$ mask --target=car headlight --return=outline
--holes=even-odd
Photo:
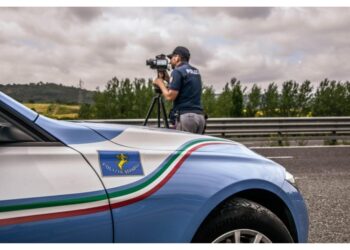
[[[285,178],[286,180],[287,181],[296,188],[297,188],[297,184],[295,179],[293,175],[287,171],[286,172]]]

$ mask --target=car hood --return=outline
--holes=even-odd
[[[70,122],[51,119],[40,115],[36,122],[36,124],[67,145],[77,145],[102,143],[105,141],[109,141],[116,145],[133,149],[146,150],[169,151],[173,152],[181,150],[182,146],[193,141],[215,141],[226,142],[231,150],[219,152],[215,150],[214,154],[225,154],[249,157],[260,159],[269,160],[250,150],[241,144],[230,140],[203,135],[194,134],[170,129],[158,128],[153,128],[141,126],[137,126],[114,124],[83,122]],[[206,150],[207,154],[211,149],[210,148]]]
[[[204,135],[201,135],[179,131],[173,129],[155,128],[140,126],[122,125],[114,124],[94,123],[82,122],[81,125],[89,128],[93,130],[100,135],[116,144],[131,148],[140,149],[158,150],[169,151],[173,151],[177,150],[180,146],[190,141],[203,139],[204,140],[224,140],[222,139],[216,138]],[[238,144],[235,142],[225,140],[233,144]]]
[[[274,169],[283,180],[285,175],[285,168],[279,164],[256,153],[240,143],[229,140],[203,135],[194,134],[171,129],[157,128],[153,128],[141,126],[133,126],[113,124],[93,123],[81,122],[80,125],[90,129],[117,145],[144,152],[149,151],[158,151],[172,153],[175,151],[179,151],[188,150],[188,147],[184,145],[198,144],[198,142],[212,144],[212,146],[206,147],[201,147],[195,150],[198,154],[208,158],[213,157],[222,157],[222,159],[234,159],[239,162],[250,163],[256,166],[263,166],[267,169]]]
[[[91,160],[92,164],[98,166],[98,160],[96,152],[103,150],[124,150],[129,147],[132,152],[133,149],[148,154],[145,152],[160,151],[159,155],[167,156],[172,154],[176,151],[188,150],[188,145],[205,144],[205,143],[212,144],[218,143],[222,146],[203,147],[196,149],[197,153],[209,157],[220,156],[224,158],[233,157],[244,162],[251,162],[263,166],[269,166],[278,169],[282,177],[285,173],[285,169],[280,165],[256,153],[239,143],[229,140],[208,136],[188,133],[169,129],[153,128],[138,126],[83,122],[71,122],[54,120],[43,116],[39,116],[35,123],[55,137],[67,145],[79,151],[87,157],[91,157],[95,160]],[[159,154],[153,154],[153,158]]]
[[[77,121],[73,122],[56,120],[40,115],[35,122],[38,125],[43,129],[62,142],[68,145],[99,143],[105,141],[110,141],[118,145],[131,148],[155,150],[171,151],[175,151],[182,145],[196,139],[214,139],[213,137],[183,132],[170,129],[152,128],[141,126],[123,125],[117,124],[99,123],[83,122]],[[227,141],[233,143],[235,142],[229,141]]]
[[[200,149],[199,152],[203,152],[204,154],[213,153],[217,155],[226,155],[252,158],[265,161],[274,162],[256,153],[240,143],[233,141],[215,137],[184,132],[171,129],[157,128],[153,128],[142,126],[134,126],[113,124],[95,123],[81,122],[80,125],[91,129],[97,133],[115,144],[133,149],[144,150],[166,151],[170,151],[172,152],[180,150],[186,144],[197,141],[204,141],[213,142],[217,141],[222,142],[226,142],[227,147],[221,147],[222,151],[218,151],[211,147]]]

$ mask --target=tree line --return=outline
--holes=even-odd
[[[225,86],[220,94],[215,93],[213,86],[204,86],[202,94],[202,103],[205,111],[209,117],[289,117],[322,116],[350,116],[350,82],[338,82],[333,80],[323,79],[315,90],[310,81],[307,80],[301,83],[294,81],[286,81],[282,85],[280,90],[276,83],[270,83],[266,89],[263,89],[255,83],[249,91],[237,79],[232,78]],[[79,113],[79,119],[103,119],[144,118],[155,95],[151,78],[147,80],[135,78],[132,82],[129,78],[120,80],[115,77],[107,83],[105,90],[96,92],[93,97],[93,104],[82,104]],[[172,103],[165,101],[168,113]],[[154,111],[151,117],[157,117]]]
[[[66,86],[62,84],[38,82],[39,83],[19,84],[0,84],[0,91],[1,91],[9,95],[13,98],[21,102],[28,103],[53,103],[70,104],[93,103],[93,97],[96,91],[91,91],[77,87],[71,86]]]

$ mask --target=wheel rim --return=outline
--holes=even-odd
[[[272,243],[272,241],[267,237],[263,234],[257,231],[249,229],[238,229],[226,233],[222,235],[215,239],[212,243]]]

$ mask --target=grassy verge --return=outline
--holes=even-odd
[[[33,110],[45,116],[57,119],[76,119],[78,118],[78,114],[80,107],[80,105],[59,104],[51,103],[24,103],[24,105]]]

